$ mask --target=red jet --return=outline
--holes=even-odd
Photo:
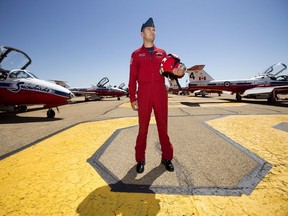
[[[48,108],[47,115],[48,118],[52,118],[56,115],[52,108],[67,104],[70,99],[74,96],[72,92],[65,88],[54,83],[49,82],[38,78],[33,74],[25,69],[30,65],[32,61],[28,55],[21,50],[6,46],[2,46],[0,49],[0,111],[20,111],[22,112],[27,110],[27,106],[32,105],[39,104],[43,104],[44,108]]]
[[[100,80],[96,86],[86,87],[70,87],[67,83],[67,82],[59,80],[52,80],[56,83],[68,89],[74,94],[77,96],[83,96],[85,97],[85,101],[94,100],[100,99],[104,97],[116,97],[119,101],[121,97],[126,96],[128,95],[127,91],[123,89],[125,85],[126,84],[122,83],[117,87],[106,86],[106,85],[109,81],[110,80],[106,77],[105,77]]]

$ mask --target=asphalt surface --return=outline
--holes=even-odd
[[[288,215],[288,161],[287,157],[288,131],[288,102],[282,102],[271,106],[263,100],[244,100],[240,103],[234,101],[234,97],[229,95],[200,97],[169,95],[169,136],[174,148],[174,172],[167,172],[161,162],[161,151],[154,117],[151,118],[147,143],[145,172],[139,175],[135,171],[134,145],[138,130],[137,113],[131,109],[128,98],[123,98],[119,101],[115,98],[107,98],[101,101],[84,102],[82,98],[75,98],[71,104],[59,107],[60,111],[54,119],[46,119],[46,110],[34,107],[28,112],[17,114],[0,113],[1,142],[0,157],[0,185],[0,215]]]

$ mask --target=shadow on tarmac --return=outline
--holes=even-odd
[[[24,123],[40,122],[57,121],[62,120],[62,118],[56,118],[38,117],[22,117],[15,115],[7,114],[9,115],[0,114],[0,124],[7,124],[11,123],[12,124],[21,123],[19,124]]]
[[[288,102],[286,101],[278,101],[275,103],[268,103],[267,101],[255,100],[243,100],[240,102],[237,101],[233,99],[221,98],[220,98],[221,100],[228,101],[230,103],[235,103],[233,104],[240,103],[255,104],[262,105],[278,107],[288,107]],[[223,104],[223,102],[221,101],[217,102],[213,101],[214,102],[209,101],[205,102],[204,101],[198,102],[188,102],[182,101],[184,102],[179,102],[183,105],[185,105],[191,107],[200,107],[200,104]]]
[[[118,181],[114,184],[98,188],[88,195],[80,204],[77,209],[77,213],[83,216],[106,215],[121,215],[125,216],[136,215],[156,215],[160,210],[160,200],[156,199],[154,191],[150,189],[153,182],[165,172],[165,168],[161,164],[157,167],[156,167],[150,171],[144,176],[136,180],[137,175],[136,170],[136,166],[133,166],[124,177],[123,179]],[[135,193],[136,190],[139,193]]]

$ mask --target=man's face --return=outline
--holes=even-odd
[[[156,34],[155,27],[146,27],[146,29],[145,27],[141,33],[142,36],[144,40],[153,42],[155,38]]]

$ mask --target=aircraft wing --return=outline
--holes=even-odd
[[[94,91],[89,91],[79,90],[71,89],[71,92],[76,95],[85,95],[83,96],[88,95],[86,96],[98,95],[98,93]]]
[[[70,86],[69,86],[67,81],[57,80],[50,80],[50,81],[55,83],[68,89],[74,94],[81,95],[97,95],[97,93],[96,92],[91,90],[92,91],[88,91],[88,87],[86,88],[70,88]]]
[[[283,94],[288,94],[288,87],[287,85],[285,86],[277,86],[261,87],[257,87],[250,89],[246,90],[243,95],[245,96],[246,95],[252,95],[265,94],[269,94],[273,92],[274,91],[276,92],[274,93]]]

